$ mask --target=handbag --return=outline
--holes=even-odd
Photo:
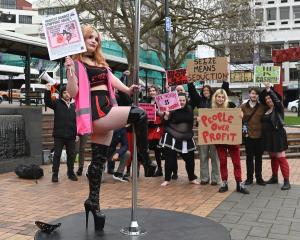
[[[254,115],[258,108],[259,104],[257,103],[253,111],[250,115],[247,120],[243,121],[242,128],[242,140],[244,145],[246,138],[250,137],[249,136],[248,129],[248,123],[251,119],[253,115]]]

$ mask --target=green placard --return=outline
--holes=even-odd
[[[278,84],[280,81],[280,67],[278,66],[255,66],[254,78],[254,82],[257,83],[261,83],[268,82]]]

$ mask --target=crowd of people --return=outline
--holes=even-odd
[[[279,166],[285,181],[281,190],[290,190],[289,175],[289,165],[284,153],[287,149],[287,138],[283,122],[284,114],[282,102],[279,94],[267,82],[262,92],[255,88],[249,89],[249,100],[240,106],[240,114],[243,124],[243,129],[247,132],[245,138],[247,178],[243,183],[240,154],[240,145],[223,144],[213,145],[202,145],[198,147],[194,140],[194,109],[209,108],[231,108],[236,106],[228,98],[229,82],[223,82],[222,88],[215,91],[208,85],[203,86],[201,93],[198,93],[193,82],[187,83],[188,95],[181,84],[175,88],[178,93],[181,108],[174,111],[160,112],[157,109],[155,121],[148,121],[147,116],[144,110],[132,104],[131,96],[140,88],[136,85],[127,86],[127,81],[120,81],[127,78],[130,72],[126,71],[120,80],[113,75],[101,51],[101,37],[97,30],[90,26],[83,26],[83,31],[87,52],[66,58],[65,65],[67,72],[68,83],[66,88],[61,88],[60,99],[51,99],[50,87],[46,90],[45,99],[46,105],[54,110],[54,152],[52,181],[57,183],[62,146],[66,146],[67,156],[68,176],[70,180],[77,181],[77,176],[82,176],[84,165],[84,149],[89,136],[91,140],[92,158],[86,172],[89,182],[89,195],[84,204],[87,216],[90,212],[94,215],[95,230],[103,229],[105,222],[105,215],[100,211],[99,197],[102,175],[107,161],[107,171],[118,181],[129,182],[130,168],[132,157],[132,128],[136,135],[138,161],[144,168],[145,177],[165,177],[160,186],[166,186],[178,178],[178,170],[177,157],[181,156],[184,161],[188,179],[191,184],[212,185],[220,185],[219,189],[220,193],[228,191],[228,178],[227,157],[230,156],[233,166],[233,173],[236,183],[236,191],[245,194],[250,194],[245,185],[253,184],[253,176],[255,172],[256,185],[278,184],[278,172]],[[262,156],[264,151],[268,152],[271,158],[272,176],[268,181],[263,181],[262,166]],[[148,97],[140,102],[155,104],[155,96],[159,94],[159,89],[153,85],[148,88]],[[199,148],[200,170],[200,181],[195,173],[195,150]],[[75,175],[74,169],[75,151],[79,152],[79,166]],[[154,152],[155,162],[149,157],[149,149]],[[79,141],[77,151],[75,147],[76,134]],[[119,161],[119,168],[115,171],[115,161]],[[70,98],[76,99],[73,103]],[[165,163],[163,168],[162,159]]]

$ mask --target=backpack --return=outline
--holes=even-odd
[[[29,165],[19,164],[15,169],[15,174],[21,178],[28,179],[40,179],[44,174],[43,169],[37,165],[33,164]]]

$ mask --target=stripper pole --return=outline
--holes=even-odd
[[[131,217],[131,221],[129,227],[125,227],[120,230],[123,234],[131,236],[139,236],[147,234],[146,230],[140,227],[137,221],[136,215],[137,205],[137,157],[136,138],[135,129],[133,128],[133,151],[132,174],[132,202]],[[139,84],[139,58],[140,36],[140,16],[141,0],[135,0],[135,33],[134,56],[134,60],[133,79],[133,83],[137,85]],[[133,101],[136,106],[138,105],[138,92],[134,92]]]

